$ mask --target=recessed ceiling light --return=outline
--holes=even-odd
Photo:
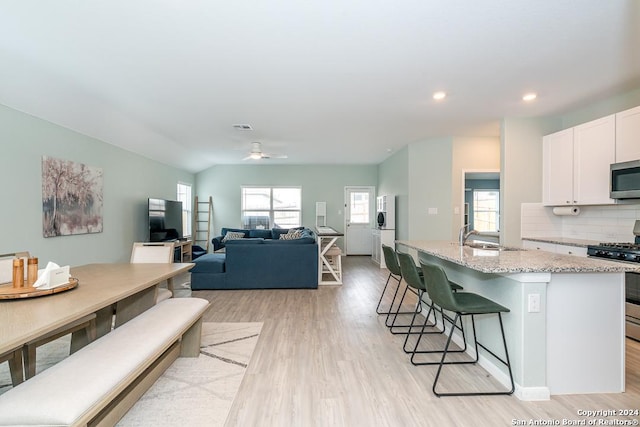
[[[433,94],[433,99],[437,100],[441,100],[445,98],[446,97],[446,93],[443,91],[438,91]]]
[[[527,93],[521,98],[525,101],[529,102],[534,100],[537,98],[537,94],[535,93]]]

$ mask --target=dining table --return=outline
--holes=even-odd
[[[8,352],[92,313],[96,313],[96,337],[103,336],[114,327],[118,327],[154,305],[158,289],[158,285],[190,270],[195,265],[191,263],[149,264],[112,263],[96,263],[71,268],[70,275],[78,281],[77,286],[69,290],[38,297],[0,300],[0,354]]]

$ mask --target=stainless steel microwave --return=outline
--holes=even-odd
[[[640,160],[616,163],[610,165],[611,174],[610,185],[610,197],[613,199],[640,199]]]

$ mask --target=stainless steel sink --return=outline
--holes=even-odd
[[[474,241],[465,243],[465,246],[469,247],[473,249],[477,249],[493,251],[519,251],[521,248],[506,247],[491,243],[481,242],[475,242]]]

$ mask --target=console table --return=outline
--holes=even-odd
[[[189,240],[184,241],[175,241],[174,247],[179,250],[178,256],[175,261],[182,263],[188,263],[192,261],[192,249],[193,241]]]
[[[335,245],[337,239],[345,235],[329,227],[316,227],[316,232],[318,244],[319,260],[318,285],[342,285],[342,279],[341,256],[341,251],[339,247]]]

